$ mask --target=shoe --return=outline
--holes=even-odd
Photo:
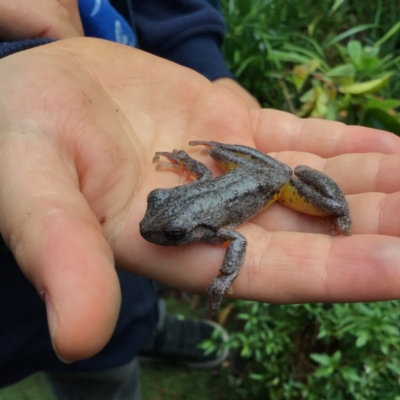
[[[224,343],[228,340],[229,336],[226,330],[218,324],[211,321],[188,318],[179,318],[174,315],[166,315],[164,325],[157,330],[153,336],[140,352],[139,357],[141,361],[161,360],[176,363],[183,364],[191,368],[198,368],[211,369],[219,366],[228,358],[229,350],[221,345],[221,351],[205,355],[205,351],[197,346],[202,342],[210,339],[216,329],[219,332],[221,339]]]

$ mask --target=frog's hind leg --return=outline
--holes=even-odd
[[[248,146],[227,144],[211,141],[196,140],[189,142],[189,146],[202,145],[210,147],[209,154],[220,166],[225,172],[229,171],[235,168],[239,165],[245,165],[249,163],[255,163],[261,166],[265,166],[282,170],[287,170],[288,174],[290,172],[289,177],[292,173],[291,168],[266,154]]]
[[[187,180],[191,177],[194,177],[198,182],[209,180],[213,178],[211,171],[203,164],[196,160],[190,157],[185,151],[181,150],[173,150],[173,152],[156,152],[152,162],[157,163],[156,169],[157,171],[164,170],[171,170],[181,175],[183,180]],[[158,163],[160,158],[161,156],[167,158],[171,163]]]
[[[341,189],[333,179],[319,171],[307,166],[299,166],[295,168],[295,175],[300,179],[291,178],[289,182],[284,188],[278,201],[287,207],[310,215],[319,216],[331,216],[335,224],[345,236],[350,236],[351,220],[350,213],[347,201]],[[334,228],[331,233],[335,232]]]
[[[213,315],[217,313],[221,304],[224,295],[229,289],[232,283],[237,276],[245,260],[247,240],[244,236],[237,232],[222,228],[217,231],[215,236],[208,241],[213,244],[229,243],[226,252],[220,271],[220,275],[213,280],[207,291],[207,310]]]

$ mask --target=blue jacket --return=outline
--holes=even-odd
[[[13,383],[39,370],[55,370],[94,371],[112,368],[128,362],[134,358],[155,327],[157,316],[156,297],[152,281],[142,277],[118,271],[122,293],[122,306],[119,319],[113,337],[103,351],[90,359],[69,364],[65,364],[59,361],[52,350],[47,324],[45,308],[35,289],[22,274],[9,250],[0,238],[0,387]],[[98,14],[100,19],[93,18],[93,7],[100,3],[94,0],[80,0],[79,6],[86,35],[107,38],[117,32],[118,41],[122,41],[183,65],[192,68],[212,80],[222,77],[232,76],[226,67],[220,51],[225,29],[223,19],[217,10],[204,0],[115,0],[111,1],[115,9],[109,8],[108,2],[104,0]],[[45,44],[50,40],[36,38],[15,42],[2,42],[0,37],[0,58],[28,48]]]

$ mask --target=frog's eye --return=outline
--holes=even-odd
[[[164,231],[164,235],[168,240],[173,241],[178,241],[184,238],[185,237],[185,233],[181,231]]]

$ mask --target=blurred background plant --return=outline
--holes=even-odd
[[[325,304],[282,306],[254,303],[243,301],[229,302],[229,324],[230,340],[228,344],[232,354],[229,380],[231,387],[236,387],[237,393],[242,399],[305,399],[310,400],[331,399],[353,399],[357,400],[376,399],[400,400],[399,392],[400,374],[400,303],[396,301],[375,303],[341,304]],[[206,351],[215,347],[215,343],[211,340],[201,345]]]
[[[289,1],[265,0],[224,0],[222,4],[228,28],[224,51],[230,67],[244,86],[259,99],[263,106],[288,111],[301,117],[315,117],[342,121],[349,124],[355,124],[385,129],[400,135],[399,95],[400,91],[399,73],[400,69],[399,33],[400,29],[400,2],[391,0],[368,2],[338,0],[332,1],[293,0]]]

